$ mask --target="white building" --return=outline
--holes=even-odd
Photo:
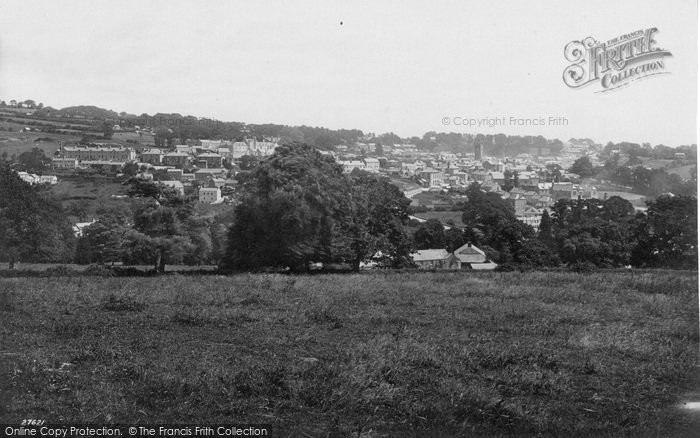
[[[343,168],[344,173],[350,173],[355,169],[357,168],[361,170],[365,170],[365,163],[362,161],[356,160],[352,160],[350,161],[338,161],[338,165],[339,164],[344,167]]]
[[[199,201],[203,203],[207,203],[211,204],[219,202],[222,198],[221,196],[221,192],[220,188],[217,187],[213,188],[200,188],[199,193]]]
[[[378,159],[374,158],[366,158],[363,160],[365,165],[365,170],[369,171],[370,172],[378,172],[380,167],[380,163]]]

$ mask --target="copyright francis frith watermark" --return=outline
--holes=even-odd
[[[598,92],[604,92],[618,89],[640,79],[656,75],[667,74],[664,58],[672,56],[671,52],[658,46],[654,38],[658,28],[648,28],[621,35],[617,37],[604,42],[600,42],[591,37],[578,41],[572,41],[565,46],[565,58],[571,63],[563,72],[564,83],[571,88],[578,88],[588,85],[599,83],[601,88]]]

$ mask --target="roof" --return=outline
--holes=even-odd
[[[207,173],[212,174],[225,173],[227,169],[219,168],[205,168],[203,169],[199,169],[194,173],[197,174],[197,173],[202,174]]]
[[[486,262],[484,263],[469,263],[470,267],[474,270],[492,270],[496,269],[498,265],[496,263],[490,262]]]
[[[184,188],[183,184],[179,181],[160,181],[161,184],[174,188],[179,189],[184,189]]]
[[[428,249],[426,250],[419,250],[415,253],[411,254],[414,261],[442,260],[447,258],[451,255],[444,249]]]
[[[479,254],[480,255],[486,255],[483,251],[476,247],[470,244],[466,244],[461,247],[456,250],[455,249],[455,254],[458,255],[475,255]]]
[[[197,158],[222,158],[222,156],[218,154],[214,153],[202,153],[197,156]]]

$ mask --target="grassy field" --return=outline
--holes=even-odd
[[[0,420],[5,423],[25,418],[90,422],[253,422],[273,424],[282,436],[459,436],[511,434],[561,436],[696,436],[700,421],[675,407],[698,384],[698,278],[696,273],[483,273],[374,272],[369,274],[300,276],[260,275],[128,278],[0,278],[0,326],[3,390],[7,399]]]

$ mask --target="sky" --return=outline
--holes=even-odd
[[[696,143],[698,44],[697,2],[686,0],[563,1],[559,0],[511,1],[256,1],[63,1],[3,0],[0,4],[0,100],[33,100],[58,108],[75,105],[90,105],[137,114],[163,112],[258,124],[269,123],[355,129],[376,133],[393,132],[405,138],[429,131],[543,136],[551,138],[589,137],[601,143],[627,141],[675,146]],[[569,64],[564,56],[565,44],[591,36],[601,42],[650,26],[657,28],[656,45],[673,53],[665,59],[666,74],[640,80],[614,91],[598,94],[599,85],[572,89],[563,84],[562,73]],[[493,128],[458,125],[461,120],[505,117],[508,123]],[[545,126],[521,126],[510,119],[547,120]],[[565,126],[548,125],[549,117],[566,117]]]

